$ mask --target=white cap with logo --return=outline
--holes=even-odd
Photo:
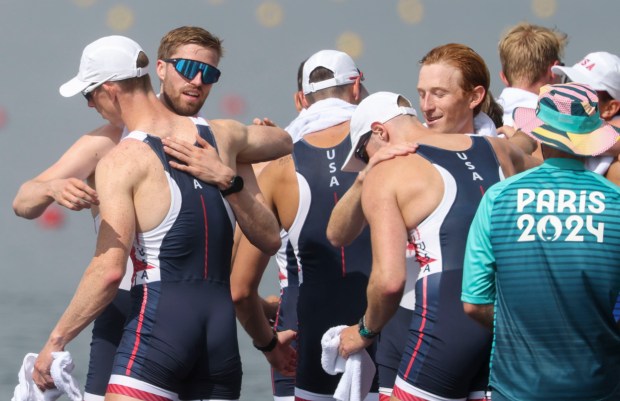
[[[139,53],[143,51],[140,45],[131,39],[123,36],[114,35],[101,38],[87,45],[83,51],[77,76],[61,86],[59,90],[61,95],[65,97],[71,97],[87,89],[91,91],[98,86],[109,81],[117,81],[142,76],[148,73],[148,68],[137,68],[136,63]]]
[[[302,81],[302,87],[304,94],[312,93],[326,88],[353,83],[358,76],[363,80],[363,75],[356,65],[352,58],[347,54],[343,52],[334,50],[321,50],[313,55],[305,61],[303,68]],[[310,75],[317,67],[323,67],[333,72],[334,78],[318,82],[310,83]]]
[[[620,57],[607,52],[594,52],[585,56],[582,60],[571,67],[561,66],[553,66],[551,71],[557,74],[566,76],[573,82],[585,84],[589,86],[596,91],[606,91],[613,99],[620,100]]]
[[[354,112],[350,122],[350,138],[352,145],[350,152],[341,169],[342,171],[351,172],[357,172],[363,170],[366,166],[365,162],[356,157],[355,153],[365,134],[369,133],[372,128],[372,124],[377,122],[383,124],[396,117],[403,115],[417,116],[416,110],[412,107],[405,107],[397,105],[399,98],[404,98],[411,106],[411,102],[405,97],[396,93],[382,91],[374,93],[362,100]]]

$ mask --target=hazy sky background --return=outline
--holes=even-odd
[[[142,45],[154,64],[157,46],[162,35],[171,29],[183,25],[200,25],[224,40],[225,55],[220,64],[222,78],[214,87],[206,104],[206,118],[227,117],[250,123],[253,117],[268,116],[284,127],[295,115],[292,98],[296,85],[296,70],[301,61],[320,49],[333,48],[346,51],[353,56],[366,77],[365,84],[369,91],[388,90],[402,93],[418,104],[416,88],[419,60],[432,47],[451,42],[465,43],[482,55],[491,70],[493,94],[498,95],[502,89],[496,43],[507,28],[523,20],[559,29],[567,33],[570,39],[565,56],[565,64],[572,65],[589,52],[603,50],[619,54],[619,34],[620,0],[518,0],[514,1],[490,0],[305,0],[199,0],[168,1],[38,0],[0,0],[0,140],[1,179],[0,206],[0,304],[2,363],[0,370],[2,377],[15,377],[18,361],[5,357],[39,350],[51,327],[67,304],[83,270],[92,256],[95,238],[89,213],[64,213],[64,225],[58,228],[44,228],[40,221],[27,221],[14,216],[11,203],[20,184],[36,175],[52,163],[82,134],[104,122],[96,111],[88,108],[82,96],[66,99],[59,95],[58,87],[77,73],[81,52],[85,45],[102,36],[120,34],[131,37]],[[32,338],[31,344],[24,346],[24,335]]]

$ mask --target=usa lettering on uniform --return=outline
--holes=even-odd
[[[329,172],[331,176],[330,179],[330,183],[329,187],[338,186],[340,185],[336,176],[332,174],[337,173],[338,169],[335,161],[333,161],[329,163]],[[334,160],[335,156],[335,149],[330,149],[326,151],[326,155],[328,160]]]
[[[461,160],[465,161],[465,165],[468,170],[473,170],[472,173],[472,181],[484,181],[483,177],[475,171],[476,167],[475,166],[472,162],[468,161],[468,158],[466,153],[457,152],[456,154]]]

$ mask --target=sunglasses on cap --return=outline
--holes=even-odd
[[[373,131],[368,131],[367,133],[363,134],[360,138],[358,145],[355,150],[355,157],[359,159],[365,163],[369,163],[369,157],[366,150],[366,147],[370,139],[372,132]]]
[[[175,58],[173,59],[163,59],[163,61],[174,65],[176,71],[181,75],[189,80],[193,80],[199,71],[201,72],[202,84],[212,84],[218,82],[221,72],[221,71],[212,65],[194,60],[181,58]]]

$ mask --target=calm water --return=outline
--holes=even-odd
[[[11,400],[17,380],[17,374],[26,352],[39,352],[53,326],[71,299],[81,274],[91,257],[94,238],[88,217],[71,217],[65,227],[59,230],[42,230],[37,223],[18,219],[5,210],[1,215],[0,250],[1,259],[0,272],[2,276],[0,280],[0,359],[0,400]],[[238,334],[244,374],[241,400],[272,400],[268,364],[264,356],[253,348],[247,335],[239,325]],[[91,327],[87,327],[66,349],[72,353],[76,366],[74,374],[83,387],[87,366]],[[270,266],[266,272],[266,279],[261,287],[261,295],[277,293],[275,266]]]

